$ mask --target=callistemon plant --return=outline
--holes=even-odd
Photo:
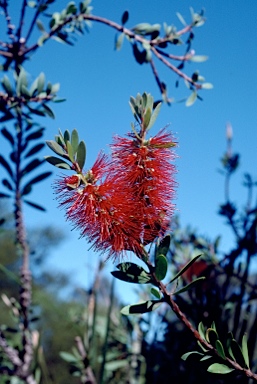
[[[197,340],[202,351],[191,351],[181,356],[185,360],[192,352],[202,356],[201,361],[211,358],[215,361],[217,357],[227,364],[214,363],[209,366],[208,371],[216,373],[228,373],[236,369],[243,371],[249,364],[246,339],[244,336],[241,348],[234,339],[229,341],[243,357],[241,366],[235,360],[231,346],[228,350],[229,356],[226,355],[214,323],[206,330],[201,322],[197,331],[180,309],[173,297],[193,288],[195,284],[204,279],[203,275],[185,282],[179,287],[180,278],[201,255],[194,256],[174,277],[168,267],[168,259],[171,237],[168,231],[174,208],[172,201],[176,184],[174,180],[176,170],[172,162],[175,156],[172,149],[175,144],[171,133],[163,129],[156,135],[151,137],[148,132],[154,123],[160,109],[161,104],[154,105],[152,96],[146,93],[130,99],[130,104],[136,123],[131,126],[132,130],[125,136],[115,136],[111,145],[110,155],[100,153],[92,167],[85,171],[86,147],[84,141],[79,141],[78,132],[74,129],[71,134],[67,131],[56,136],[55,141],[47,141],[48,146],[61,157],[47,156],[46,161],[71,173],[66,176],[61,176],[55,181],[54,186],[60,206],[65,209],[67,218],[92,245],[94,249],[103,253],[117,261],[117,270],[111,272],[114,277],[129,283],[144,284],[150,285],[148,300],[122,308],[121,313],[125,315],[134,314],[141,314],[152,311],[164,303],[168,304],[177,316],[192,333]],[[126,255],[127,251],[132,251],[141,261],[140,265],[129,261],[120,261],[120,257]],[[249,369],[246,374],[253,376]],[[147,248],[150,243],[155,246]]]
[[[154,123],[160,108],[160,103],[154,109],[152,95],[144,94],[130,99],[130,103],[137,125],[132,124],[132,131],[128,133],[126,137],[116,136],[111,146],[111,156],[100,153],[92,167],[86,171],[84,169],[86,149],[84,142],[79,140],[77,131],[73,130],[71,134],[67,131],[57,136],[55,141],[47,141],[48,146],[63,159],[50,156],[46,157],[47,161],[60,168],[67,169],[73,171],[72,175],[59,177],[55,182],[54,186],[60,206],[66,209],[66,218],[73,223],[74,227],[79,229],[82,236],[86,237],[95,250],[102,251],[109,256],[118,256],[123,254],[127,251],[133,251],[139,258],[143,251],[143,246],[154,241],[155,238],[164,233],[168,229],[173,210],[172,198],[174,197],[175,176],[175,166],[170,162],[175,159],[172,149],[175,145],[172,134],[162,129],[156,136],[150,137],[148,132]],[[63,160],[68,160],[70,164]]]

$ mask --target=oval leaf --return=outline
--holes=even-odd
[[[227,366],[223,364],[215,363],[211,365],[210,365],[207,370],[208,372],[220,374],[226,374],[231,372],[235,370],[234,369]]]
[[[156,278],[160,281],[164,279],[167,273],[168,265],[166,257],[164,255],[160,255],[156,258],[155,265],[155,272]]]
[[[121,280],[132,283],[144,284],[152,282],[151,281],[151,276],[141,267],[134,263],[129,262],[125,262],[118,265],[117,264],[117,268],[120,270],[111,272],[113,276]]]
[[[65,152],[61,146],[54,141],[52,140],[50,141],[46,141],[47,146],[54,152],[59,155],[61,156],[65,155]]]

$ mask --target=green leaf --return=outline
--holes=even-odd
[[[223,364],[217,363],[213,363],[215,364],[210,365],[207,370],[209,372],[219,374],[226,374],[231,372],[235,370],[234,369],[227,366]]]
[[[8,190],[13,191],[14,190],[11,184],[7,179],[3,179],[2,182],[2,183]]]
[[[46,209],[40,205],[37,204],[27,200],[23,200],[25,203],[32,207],[41,211],[46,211]]]
[[[8,278],[17,283],[20,284],[20,280],[18,276],[14,273],[5,267],[4,265],[0,264],[0,271],[4,273]]]
[[[7,129],[8,128],[3,128],[1,131],[2,135],[7,139],[12,146],[14,146],[15,141],[14,140],[13,136],[12,135]]]
[[[65,154],[65,152],[61,146],[54,141],[52,140],[50,141],[46,141],[47,146],[54,152],[59,155],[62,156],[66,155]]]
[[[31,148],[24,157],[27,158],[37,153],[43,148],[44,148],[45,144],[43,143],[39,144],[38,144]]]
[[[81,170],[83,170],[84,164],[85,166],[86,156],[86,146],[84,141],[81,141],[78,146],[77,153],[77,161]]]
[[[234,361],[236,361],[235,357],[234,356],[233,352],[231,348],[231,343],[234,338],[232,332],[230,332],[228,333],[227,342],[227,349],[229,354]]]
[[[129,13],[126,9],[126,12],[125,10],[122,16],[121,23],[123,25],[128,21],[129,17]]]
[[[46,31],[42,22],[38,19],[36,20],[36,24],[39,30],[43,33],[47,32]]]
[[[65,143],[70,140],[70,134],[68,130],[65,130],[64,135],[63,134],[64,141]]]
[[[78,149],[79,139],[78,131],[75,129],[74,129],[71,134],[71,143],[73,150],[74,155],[76,153]]]
[[[186,360],[189,356],[193,354],[197,354],[201,356],[204,356],[204,354],[197,351],[190,351],[192,352],[188,352],[182,355],[181,358],[182,360],[186,361]]]
[[[23,176],[32,171],[42,164],[43,160],[35,159],[34,159],[30,162],[29,162],[21,172],[22,176]]]
[[[27,86],[27,76],[25,70],[21,67],[19,75],[17,79],[16,91],[18,96],[22,95],[21,94],[22,85]]]
[[[28,104],[27,107],[32,114],[36,114],[35,115],[44,117],[45,115],[45,114],[42,110],[31,108]]]
[[[197,98],[197,92],[194,90],[191,94],[186,101],[185,105],[188,107],[193,105],[195,102]]]
[[[26,141],[29,141],[38,139],[42,137],[43,136],[44,128],[41,128],[36,131],[30,134],[26,137]]]
[[[151,116],[152,111],[151,108],[148,107],[145,112],[143,118],[143,123],[144,129],[148,129],[146,128],[148,127],[150,122]]]
[[[63,352],[63,351],[59,353],[60,357],[67,362],[72,363],[74,363],[78,361],[78,358],[72,354],[67,352]]]
[[[190,61],[195,62],[203,62],[207,60],[208,60],[208,56],[200,55],[195,55],[191,57],[190,60]]]
[[[216,340],[215,345],[215,347],[220,357],[224,359],[225,361],[226,359],[226,358],[223,346],[220,340]]]
[[[160,111],[160,109],[162,104],[161,102],[157,104],[151,116],[150,122],[149,123],[147,129],[148,130],[153,126]]]
[[[3,87],[6,92],[7,92],[8,96],[12,96],[13,94],[13,90],[9,79],[5,74],[3,78],[1,81]]]
[[[193,287],[191,286],[193,286],[201,280],[203,280],[206,278],[204,277],[200,277],[196,279],[182,288],[177,291],[174,292],[174,295],[180,294],[187,291]]]
[[[116,34],[115,43],[115,48],[116,50],[120,50],[122,46],[124,38],[124,33],[120,33],[122,34]]]
[[[151,290],[151,294],[155,296],[157,299],[161,299],[161,293],[156,288],[152,287]]]
[[[244,334],[242,340],[242,352],[245,362],[246,365],[248,369],[250,368],[249,365],[249,358],[247,342],[247,338],[246,334]]]
[[[151,277],[142,267],[137,265],[137,264],[129,262],[123,262],[125,263],[121,263],[116,267],[120,270],[111,272],[113,276],[121,280],[131,283],[143,284],[150,283],[151,281]]]
[[[129,364],[128,360],[124,359],[125,360],[118,360],[110,361],[106,362],[104,368],[105,370],[113,372],[121,368],[127,367]]]
[[[70,165],[61,159],[58,158],[53,156],[45,156],[45,160],[51,164],[61,169],[65,169],[70,170],[72,169]]]
[[[205,333],[205,328],[202,322],[200,322],[198,326],[198,331],[200,335],[203,340],[206,340]]]
[[[169,250],[170,246],[171,239],[171,235],[167,235],[160,241],[158,241],[156,249],[156,257],[161,254],[166,256]]]
[[[239,345],[235,339],[232,339],[231,342],[230,346],[231,350],[236,362],[240,365],[244,367],[245,363],[245,361],[241,347]]]
[[[11,178],[13,177],[13,173],[11,168],[9,164],[1,154],[0,156],[0,163],[6,170],[11,177]]]
[[[121,313],[124,315],[137,314],[141,314],[145,313],[150,312],[158,308],[162,302],[159,300],[150,300],[138,304],[128,305],[122,308]]]
[[[60,87],[60,83],[55,83],[54,85],[53,83],[51,90],[51,94],[55,94],[59,91]]]
[[[197,256],[196,256],[187,263],[178,273],[174,276],[170,282],[171,283],[177,279],[179,277],[185,273],[188,268],[200,257],[202,256],[201,254]]]
[[[37,79],[37,89],[38,93],[41,93],[43,91],[45,83],[45,74],[42,72],[41,72]]]
[[[207,89],[205,90],[213,89],[213,84],[209,83],[203,83],[201,86],[202,89]]]
[[[181,23],[185,26],[187,26],[187,24],[182,15],[178,12],[176,14]]]
[[[66,144],[66,146],[69,158],[71,162],[74,162],[74,152],[71,144],[70,141],[67,141]]]
[[[48,105],[44,104],[43,103],[44,111],[50,118],[55,119],[55,117],[54,113],[50,107]]]
[[[207,341],[212,345],[215,346],[215,344],[219,336],[218,335],[216,331],[212,328],[208,328],[206,332],[206,337]]]
[[[49,172],[45,172],[36,177],[31,180],[24,186],[23,190],[27,188],[29,186],[39,182],[50,176],[53,173],[48,171]]]
[[[155,264],[155,275],[157,279],[158,280],[160,281],[164,279],[167,273],[168,265],[168,264],[167,260],[165,256],[161,254],[156,257]]]
[[[209,359],[213,357],[214,356],[206,355],[204,357],[200,359],[200,361],[204,361]]]

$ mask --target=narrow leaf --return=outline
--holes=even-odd
[[[176,14],[181,23],[185,26],[187,26],[187,24],[182,15],[178,12]]]
[[[174,291],[174,295],[180,294],[187,291],[193,287],[191,286],[193,286],[201,280],[204,280],[205,278],[206,277],[202,277],[198,278],[193,281],[182,288],[175,292]]]
[[[42,72],[41,72],[37,79],[37,90],[39,94],[43,91],[45,83],[45,74]]]
[[[160,111],[160,109],[162,104],[161,102],[157,104],[153,112],[149,123],[147,129],[148,130],[153,126]]]
[[[26,165],[24,169],[21,171],[22,175],[23,176],[28,173],[32,171],[42,164],[43,162],[43,160],[35,159],[30,162],[30,163]]]
[[[14,139],[12,135],[7,129],[8,128],[3,128],[1,131],[2,135],[9,141],[12,146],[14,145]]]
[[[192,352],[188,352],[182,355],[181,358],[182,360],[186,361],[186,360],[189,356],[193,354],[197,354],[201,356],[204,356],[204,354],[197,351],[190,351]]]
[[[13,174],[12,170],[10,166],[3,156],[1,154],[0,157],[0,163],[6,170],[11,177],[12,178],[13,178]]]
[[[191,57],[190,60],[194,62],[203,62],[207,60],[208,60],[208,56],[200,55],[195,55]]]
[[[220,357],[224,359],[225,361],[226,359],[226,358],[223,346],[220,340],[216,340],[215,345],[217,351]]]
[[[41,181],[48,177],[53,173],[51,172],[47,171],[49,172],[45,172],[39,175],[28,182],[24,188],[26,188],[27,185],[32,185]]]
[[[11,184],[7,179],[3,179],[2,182],[2,183],[8,190],[13,191],[13,188]]]
[[[84,164],[85,166],[86,156],[86,146],[84,141],[81,141],[78,146],[77,153],[77,161],[81,170],[83,170]]]
[[[170,282],[171,284],[174,281],[186,271],[198,258],[202,256],[201,254],[197,256],[196,256],[185,265],[172,279]]]
[[[210,365],[207,370],[208,372],[220,374],[226,374],[231,372],[235,370],[234,369],[227,366],[223,364],[217,363],[213,363],[215,364]]]
[[[78,149],[79,139],[78,131],[75,129],[74,129],[71,134],[71,143],[73,150],[74,155],[76,153]]]
[[[123,13],[121,21],[122,25],[123,25],[128,21],[129,17],[129,13],[126,9],[126,11],[123,12],[125,13]]]
[[[43,103],[44,111],[50,118],[55,119],[55,117],[54,113],[50,107],[48,105],[44,104]]]
[[[27,200],[23,200],[25,203],[34,208],[42,211],[46,211],[47,210],[43,207],[37,204]]]
[[[66,144],[68,155],[71,162],[74,162],[74,152],[71,144],[70,141],[67,141]]]
[[[206,340],[205,333],[205,328],[202,322],[200,322],[198,326],[198,331],[200,335],[203,340]]]
[[[245,333],[242,339],[242,351],[245,362],[246,365],[248,369],[250,368],[249,365],[249,358],[247,342],[247,337]]]
[[[201,86],[202,89],[207,89],[205,90],[212,89],[213,88],[213,84],[209,83],[203,83]]]
[[[197,98],[197,92],[195,91],[193,91],[186,101],[185,105],[188,107],[193,105],[195,102]]]
[[[78,357],[77,357],[70,353],[66,352],[61,352],[59,353],[61,358],[67,362],[72,363],[74,363],[78,361],[79,360]]]
[[[122,46],[124,38],[124,33],[120,33],[122,34],[116,34],[115,43],[115,48],[116,50],[120,50]]]
[[[37,153],[43,148],[44,148],[45,144],[43,143],[39,144],[38,144],[29,150],[25,156],[25,158],[27,158]]]

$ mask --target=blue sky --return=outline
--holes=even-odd
[[[233,0],[211,2],[167,0],[154,1],[144,0],[116,0],[104,1],[96,0],[92,2],[94,14],[119,22],[124,10],[129,10],[130,17],[126,27],[131,27],[141,22],[174,24],[181,28],[182,26],[176,16],[176,12],[180,12],[186,20],[190,20],[190,5],[197,11],[205,8],[206,24],[195,30],[195,39],[193,44],[196,54],[209,56],[209,60],[201,64],[193,63],[186,66],[186,72],[190,75],[197,69],[214,86],[213,90],[200,92],[205,101],[198,101],[191,108],[186,108],[183,103],[175,103],[170,107],[163,105],[152,134],[167,124],[174,133],[179,143],[177,165],[178,172],[177,179],[179,186],[177,191],[176,207],[183,226],[189,224],[203,234],[213,238],[218,234],[222,235],[222,247],[227,250],[233,243],[233,239],[222,218],[217,215],[218,204],[224,202],[224,180],[217,171],[220,165],[219,160],[225,149],[225,128],[227,121],[232,123],[234,135],[233,148],[242,155],[240,169],[232,181],[232,199],[240,204],[245,201],[246,192],[242,186],[242,178],[245,171],[256,177],[257,134],[256,130],[257,116],[256,92],[257,88],[257,68],[256,28],[257,2]],[[53,41],[49,42],[32,57],[25,67],[33,80],[42,70],[46,75],[48,81],[61,83],[59,96],[68,99],[65,103],[53,105],[56,116],[55,120],[45,119],[41,122],[46,126],[45,140],[53,139],[59,127],[63,130],[77,128],[87,145],[88,155],[87,165],[90,167],[101,149],[108,151],[108,145],[111,141],[113,134],[124,134],[130,130],[130,123],[133,119],[128,103],[129,97],[145,91],[159,99],[159,92],[150,69],[147,65],[140,66],[134,61],[129,43],[125,40],[122,50],[118,52],[114,51],[114,41],[115,31],[96,22],[88,33],[79,38],[74,47],[64,46]],[[54,170],[54,175],[39,185],[35,186],[31,199],[47,207],[47,213],[36,212],[30,208],[25,208],[26,220],[28,227],[51,224],[64,230],[67,235],[66,241],[48,256],[47,267],[68,272],[72,277],[74,282],[86,286],[92,282],[92,271],[98,256],[91,251],[84,239],[79,239],[79,233],[71,230],[71,225],[64,220],[64,212],[58,209],[51,186],[59,171],[46,164],[41,170]],[[178,100],[189,95],[187,89],[181,81],[180,88],[175,90],[176,77],[158,62],[159,75],[168,85],[169,95]],[[65,7],[66,1],[60,0],[52,7],[53,11]],[[127,290],[127,285],[122,283],[122,289]],[[108,269],[113,269],[110,260]],[[43,154],[49,154],[47,148]]]

